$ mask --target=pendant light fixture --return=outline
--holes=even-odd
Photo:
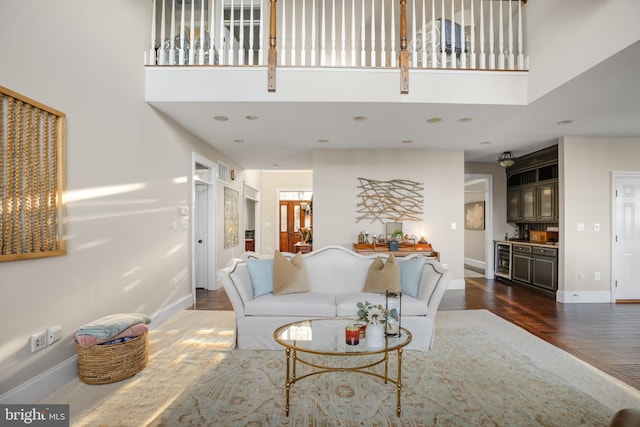
[[[506,151],[501,154],[498,159],[499,164],[503,167],[507,168],[511,166],[515,163],[516,159],[515,155],[510,151]]]

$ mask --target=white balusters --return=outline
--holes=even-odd
[[[356,1],[354,0],[351,3],[352,6],[351,11],[351,66],[354,67],[356,66],[356,24],[355,26],[356,20],[356,14],[355,7]]]
[[[415,4],[415,0],[412,0],[412,11],[411,40],[417,40],[416,9]],[[414,67],[418,66],[417,65],[417,58],[418,58],[416,49],[414,48],[412,52],[411,62]]]
[[[470,48],[469,46],[470,54],[470,68],[475,69],[476,67],[476,61],[475,38],[475,15],[474,0],[471,0],[471,7],[470,12],[471,14],[470,19],[471,23],[470,24]]]
[[[397,67],[400,43],[399,22],[399,0],[279,0],[277,39],[279,65],[306,66]],[[411,68],[443,68],[524,70],[528,66],[524,50],[523,16],[524,9],[520,0],[517,5],[509,0],[508,11],[502,0],[412,0],[406,9],[407,37]],[[195,0],[191,0],[189,11],[185,0],[151,0],[152,18],[149,49],[145,51],[146,65],[265,65],[270,23],[264,14],[265,0],[201,0],[198,11]]]
[[[371,33],[370,31],[371,37],[371,67],[376,67],[376,53],[375,55],[376,47],[376,35],[375,28],[376,30],[375,9],[375,5],[372,1],[371,18]]]
[[[296,6],[296,1],[294,0],[292,2],[291,33],[291,60],[290,65],[295,66],[296,64]]]
[[[244,32],[245,34],[244,27],[245,22],[244,17],[244,0],[240,0],[240,12],[238,30],[239,46],[238,61],[238,65],[245,65],[245,53]],[[191,0],[194,1],[196,0]]]
[[[215,18],[215,4],[214,0],[212,0],[210,6],[211,9],[210,14],[209,24],[210,28],[209,32],[210,36],[209,52],[209,62],[208,60],[209,65],[215,65],[215,24],[214,26]]]
[[[158,59],[158,65],[166,65],[166,52],[165,39],[166,35],[165,14],[166,10],[165,5],[166,0],[162,0],[161,16],[160,44]]]
[[[499,14],[499,30],[498,35],[499,39],[498,44],[498,68],[502,70],[505,68],[504,42],[504,26],[503,13],[502,0],[499,0],[499,7],[500,5]]]
[[[331,65],[334,66],[336,65],[336,11],[335,0],[332,0],[332,4],[331,25]]]
[[[391,2],[391,40],[390,67],[397,67],[397,58],[396,43],[396,39],[397,29],[396,31],[395,6],[396,2],[393,0]]]
[[[312,14],[311,21],[312,25],[311,36],[311,53],[310,51],[311,66],[316,66],[317,43],[316,28],[316,0],[312,0]]]
[[[365,68],[366,64],[366,50],[365,43],[366,39],[365,28],[365,0],[362,0],[361,21],[361,36],[360,40],[361,50],[361,61],[360,66]]]
[[[306,66],[306,1],[302,1],[301,24],[301,50],[300,54],[301,60],[301,66]]]
[[[190,32],[189,41],[187,42],[188,54],[188,64],[193,65],[195,60],[195,18],[194,14],[195,6],[195,1],[191,1],[190,25]]]
[[[321,36],[320,44],[321,42],[320,59],[320,65],[322,66],[326,65],[326,15],[325,0],[322,0],[322,8],[321,29],[321,33],[320,38]]]
[[[522,21],[522,17],[521,10],[522,6],[521,1],[518,1],[518,45],[517,68],[520,70],[524,70],[524,64],[523,43]]]
[[[386,45],[385,22],[385,0],[381,0],[382,4],[381,11],[381,19],[380,32],[381,30],[380,39],[381,50],[380,55],[380,60],[381,66],[385,66],[386,62]]]

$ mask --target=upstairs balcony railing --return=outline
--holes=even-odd
[[[153,13],[150,46],[146,61],[148,65],[185,65],[268,66],[270,73],[280,66],[311,67],[398,67],[404,74],[409,69],[528,70],[523,33],[523,18],[526,0],[244,0],[152,0]]]

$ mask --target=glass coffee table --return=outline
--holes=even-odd
[[[380,378],[386,383],[390,382],[396,385],[397,401],[397,416],[401,416],[401,396],[402,382],[401,377],[403,348],[411,342],[412,334],[402,327],[400,337],[385,337],[383,346],[374,348],[366,346],[366,339],[360,339],[357,345],[347,344],[345,328],[355,324],[353,319],[338,319],[317,319],[300,321],[287,324],[276,329],[274,333],[274,340],[285,347],[286,359],[286,379],[285,383],[286,395],[285,411],[288,417],[290,409],[290,389],[293,384],[309,376],[330,372],[356,372]],[[397,375],[392,378],[389,374],[389,353],[397,353]],[[296,366],[298,363],[311,367],[311,372],[297,376]],[[307,357],[312,354],[327,356],[326,363],[313,361]],[[384,375],[368,369],[384,363]],[[352,360],[340,361],[340,365],[328,363],[336,358],[348,358]]]

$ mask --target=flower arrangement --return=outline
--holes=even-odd
[[[396,308],[387,311],[381,304],[375,304],[365,301],[364,303],[360,302],[357,303],[357,316],[359,321],[363,321],[369,324],[381,325],[386,323],[390,319],[398,320],[398,313]]]
[[[307,227],[303,227],[298,230],[301,236],[301,242],[306,244],[307,243],[308,243],[311,238],[312,234],[311,228]]]

